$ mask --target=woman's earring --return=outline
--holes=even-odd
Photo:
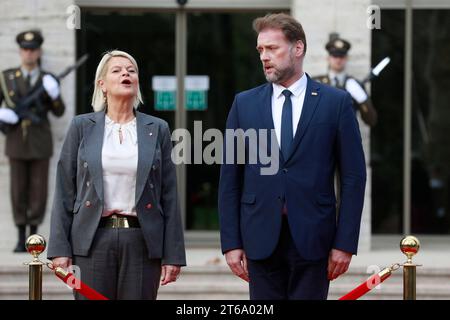
[[[103,98],[104,104],[107,105],[107,98],[106,93],[104,93]]]

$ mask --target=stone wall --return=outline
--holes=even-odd
[[[74,2],[71,0],[2,0],[0,4],[0,42],[2,46],[0,53],[0,70],[18,66],[20,62],[18,48],[15,38],[19,32],[32,28],[40,29],[45,39],[42,48],[43,52],[42,61],[42,69],[58,74],[67,66],[74,63],[76,51],[75,46],[75,31],[67,28],[66,21],[69,16],[65,11]],[[49,211],[53,197],[55,168],[56,162],[67,127],[75,112],[75,75],[72,73],[62,81],[62,95],[66,105],[67,109],[62,119],[49,116],[53,130],[54,144],[54,155],[51,161],[49,179],[49,190],[46,221],[41,231],[47,238],[48,234]],[[0,232],[1,236],[0,249],[6,247],[11,248],[16,240],[16,234],[12,218],[9,193],[9,171],[8,160],[4,155],[4,149],[5,137],[0,135],[0,218],[2,222],[0,226]]]

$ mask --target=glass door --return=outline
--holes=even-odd
[[[77,57],[89,52],[89,58],[85,65],[78,69],[77,80],[77,114],[92,112],[91,101],[94,85],[95,71],[102,55],[105,51],[117,49],[130,53],[136,60],[139,66],[140,86],[143,95],[144,105],[140,107],[139,111],[157,116],[167,121],[173,130],[174,124],[174,112],[166,111],[155,111],[154,106],[154,93],[152,89],[152,75],[175,75],[175,14],[167,12],[154,12],[98,9],[83,9],[81,25],[83,26],[77,33]]]
[[[238,13],[194,12],[188,14],[188,64],[187,71],[188,75],[208,75],[210,80],[210,87],[207,98],[207,109],[203,111],[188,111],[187,122],[189,132],[194,133],[194,121],[201,121],[203,133],[210,128],[215,128],[224,131],[227,116],[236,93],[260,85],[266,81],[264,77],[256,48],[256,36],[252,28],[252,22],[254,18],[265,14],[265,12]],[[218,230],[217,198],[219,181],[220,165],[209,165],[204,164],[192,164],[187,166],[186,213],[186,229],[191,230]],[[202,149],[210,143],[205,142]]]

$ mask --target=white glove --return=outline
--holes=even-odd
[[[52,76],[48,74],[46,74],[45,76],[44,74],[42,81],[43,81],[43,85],[48,95],[54,100],[56,100],[58,97],[60,93],[59,85],[55,78]]]
[[[355,100],[359,103],[361,103],[367,100],[368,96],[364,90],[361,86],[355,79],[351,78],[346,81],[345,87],[346,91],[350,93],[350,94],[353,98]]]
[[[1,121],[8,124],[16,124],[19,120],[19,119],[16,113],[12,110],[8,108],[0,108],[0,121]]]

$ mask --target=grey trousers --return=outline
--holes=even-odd
[[[122,228],[115,229],[111,228],[99,228],[96,233],[90,252],[89,256],[73,256],[73,263],[75,266],[75,275],[79,267],[80,274],[75,276],[86,284],[100,293],[109,299],[116,300],[156,300],[161,274],[161,259],[149,259],[141,228],[130,228],[126,229]],[[76,292],[74,294],[76,300],[85,300],[83,296]]]

